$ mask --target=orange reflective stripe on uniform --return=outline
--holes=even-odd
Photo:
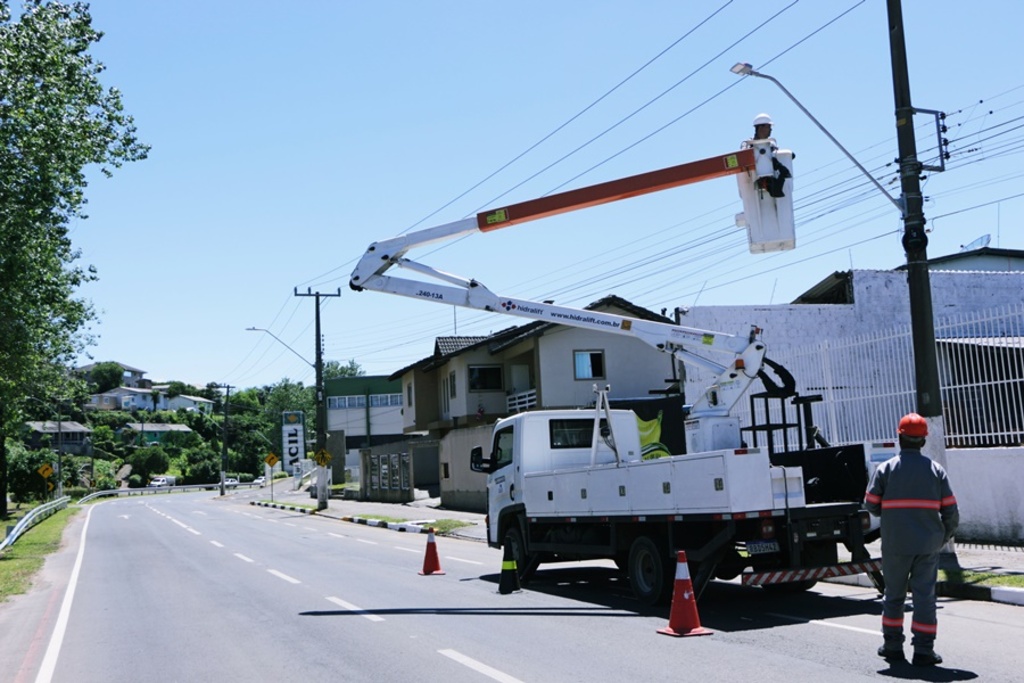
[[[903,616],[897,618],[893,617],[882,616],[882,623],[883,627],[889,627],[902,629],[903,625]]]
[[[937,623],[927,624],[915,621],[912,621],[911,626],[911,631],[920,633],[933,634],[937,633]]]
[[[882,500],[882,509],[913,509],[940,510],[940,501],[936,500],[918,499],[895,499],[891,500]]]
[[[954,495],[951,495],[942,499],[941,499],[940,503],[941,507],[946,507],[958,504]]]
[[[865,496],[865,501],[869,503],[877,503],[881,501],[881,496],[868,492]]]

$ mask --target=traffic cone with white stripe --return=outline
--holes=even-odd
[[[422,571],[419,572],[420,575],[441,575],[446,574],[441,568],[437,551],[433,527],[428,530],[428,536],[426,552]]]
[[[499,582],[499,594],[503,595],[520,591],[521,588],[517,565],[512,549],[511,545],[505,544],[504,548],[502,566]]]
[[[658,630],[659,633],[676,637],[709,635],[713,632],[701,626],[685,553],[684,551],[678,551],[677,564],[669,623],[668,627]]]

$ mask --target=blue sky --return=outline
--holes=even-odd
[[[580,306],[613,293],[653,310],[678,306],[786,303],[835,270],[892,268],[904,263],[898,213],[780,90],[765,80],[735,77],[729,67],[743,60],[777,78],[896,196],[892,83],[885,0],[733,0],[607,2],[335,1],[276,2],[93,0],[94,25],[107,34],[93,52],[106,66],[105,84],[119,88],[143,140],[153,146],[149,159],[120,169],[111,180],[92,175],[86,219],[73,225],[72,240],[101,278],[81,290],[100,313],[92,359],[121,361],[156,379],[255,387],[288,378],[312,384],[313,369],[270,335],[245,329],[266,328],[307,360],[314,360],[314,299],[294,296],[294,291],[342,292],[321,307],[326,360],[357,360],[369,374],[388,374],[431,353],[436,335],[486,334],[523,321],[347,288],[349,273],[370,242],[460,219],[480,210],[733,151],[751,133],[751,120],[761,110],[772,114],[779,146],[795,150],[797,249],[780,254],[751,255],[732,217],[741,210],[733,178],[711,181],[467,238],[450,246],[409,255],[451,273],[477,278],[495,293]],[[1017,47],[1024,6],[1011,0],[976,3],[903,1],[913,105],[948,112],[951,159],[946,174],[930,174],[924,185],[932,257],[948,254],[988,233],[993,247],[1024,249],[1019,226],[1024,92]],[[933,124],[919,115],[919,150],[926,161],[934,145]]]

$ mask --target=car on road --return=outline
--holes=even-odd
[[[261,476],[259,476],[254,479],[252,483],[255,485],[262,487],[265,483],[265,477]]]
[[[169,485],[166,477],[159,476],[153,478],[148,484],[149,487],[165,487]]]
[[[224,483],[226,487],[230,488],[234,488],[238,486],[239,482],[237,478],[230,477],[226,478]]]

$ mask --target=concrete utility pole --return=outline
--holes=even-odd
[[[299,293],[295,287],[294,295],[304,297],[310,296],[315,297],[315,327],[316,343],[315,352],[316,394],[316,420],[317,424],[315,453],[318,459],[321,453],[326,453],[327,431],[327,419],[326,402],[323,375],[323,340],[321,330],[320,303],[321,297],[340,297],[340,288],[334,293],[313,292],[307,287],[307,293]],[[328,496],[327,467],[320,464],[321,469],[318,478],[318,510],[326,509]]]
[[[232,385],[213,385],[217,388],[224,388],[226,391],[224,403],[224,416],[222,428],[222,449],[220,479],[220,495],[224,496],[226,492],[226,471],[228,460],[228,423],[230,400],[230,392],[233,387]]]
[[[926,419],[929,429],[929,437],[925,449],[930,457],[946,466],[945,437],[935,343],[934,322],[927,252],[928,237],[926,233],[920,179],[922,165],[917,156],[913,108],[911,100],[901,0],[887,0],[887,4],[901,185],[904,227],[902,243],[906,253],[917,400],[917,412]]]

